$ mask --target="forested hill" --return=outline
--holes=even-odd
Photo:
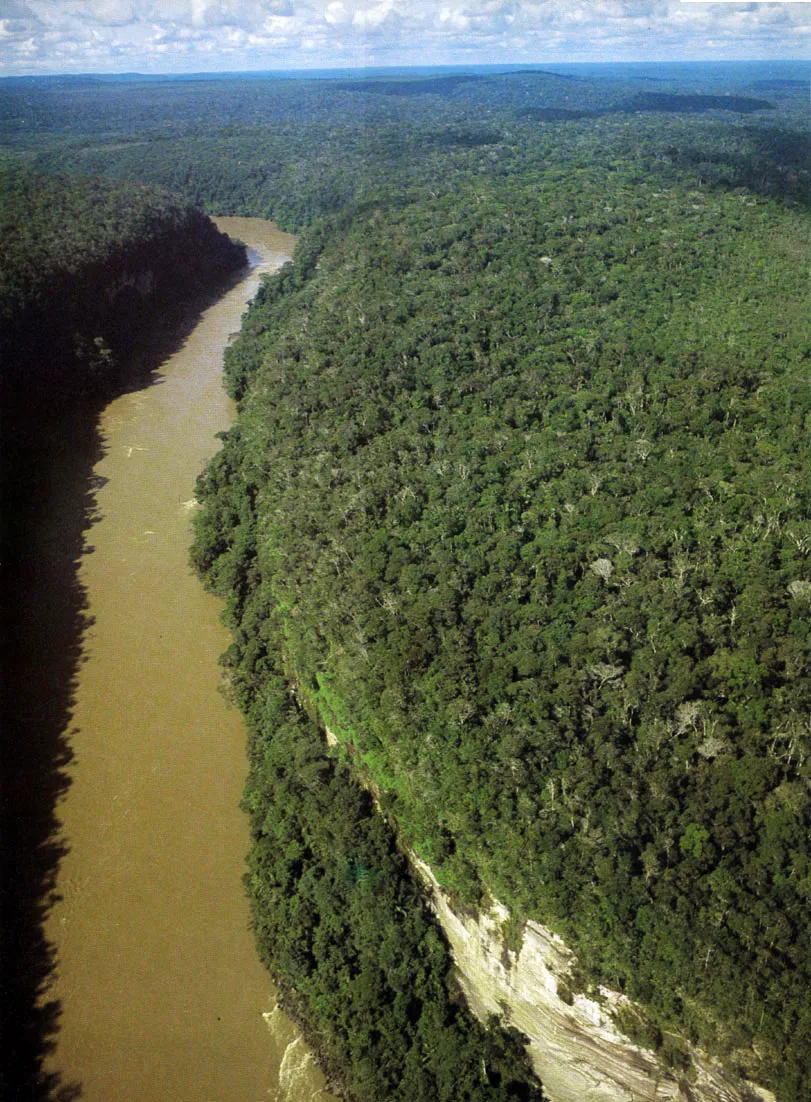
[[[281,647],[286,674],[374,785],[385,813],[458,899],[474,905],[485,890],[560,932],[579,954],[582,984],[603,982],[640,1000],[651,1019],[645,1035],[682,1074],[690,1063],[669,1031],[676,1030],[794,1102],[810,1095],[809,931],[811,794],[809,640],[811,520],[809,490],[808,222],[804,214],[743,189],[717,188],[668,162],[640,172],[640,148],[630,130],[600,144],[593,125],[572,133],[545,162],[455,177],[386,203],[373,201],[304,235],[294,264],[265,284],[226,363],[241,418],[204,479],[194,561],[227,599],[236,640],[227,662],[236,695],[262,728]]]
[[[697,66],[675,74],[672,67],[600,67],[599,78],[535,70],[444,75],[412,73],[395,79],[339,80],[275,80],[248,73],[236,79],[133,81],[60,80],[0,81],[0,143],[10,154],[42,171],[92,175],[114,181],[135,180],[166,188],[214,214],[257,215],[275,219],[284,229],[295,230],[361,196],[421,186],[428,179],[448,179],[456,173],[501,174],[549,158],[565,162],[568,148],[583,148],[588,134],[636,161],[640,172],[686,169],[701,186],[744,187],[808,204],[807,67]],[[757,80],[784,73],[785,80]]]
[[[15,165],[0,170],[0,341],[5,387],[17,386],[9,377],[19,375],[28,383],[46,376],[60,384],[64,393],[95,383],[132,341],[132,329],[159,305],[218,282],[245,262],[245,250],[225,237],[202,212],[161,192],[134,184],[105,184],[92,178],[43,176]]]
[[[809,608],[811,604],[807,294],[809,174],[807,79],[797,66],[760,74],[746,66],[582,77],[552,72],[413,74],[370,80],[43,81],[0,86],[0,133],[11,163],[53,173],[99,176],[137,199],[140,184],[164,187],[212,213],[262,215],[303,233],[294,263],[264,285],[226,362],[241,417],[202,480],[194,563],[226,601],[235,641],[225,658],[226,679],[250,726],[251,899],[260,950],[325,1061],[355,1099],[531,1099],[539,1092],[512,1036],[477,1029],[455,995],[447,949],[428,919],[386,823],[426,859],[460,906],[477,906],[492,892],[511,907],[510,944],[517,947],[524,917],[555,927],[579,955],[572,988],[619,988],[647,1008],[623,1023],[690,1089],[689,1039],[791,1102],[810,1097],[809,940]],[[348,764],[378,798],[382,816],[342,765]],[[327,725],[341,744],[328,753],[318,732]]]
[[[217,230],[212,221],[191,205],[137,183],[109,184],[90,178],[44,176],[18,165],[0,165],[0,395],[4,416],[4,435],[0,466],[0,480],[5,496],[4,533],[13,532],[28,491],[22,489],[22,472],[30,472],[49,432],[59,435],[60,416],[69,409],[89,419],[85,429],[92,436],[95,414],[117,389],[130,385],[134,369],[127,359],[137,346],[142,351],[157,316],[169,316],[170,308],[220,285],[245,263],[245,249]],[[142,355],[143,372],[152,370]]]

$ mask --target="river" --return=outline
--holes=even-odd
[[[276,1005],[272,986],[255,952],[242,881],[248,841],[247,820],[238,807],[246,769],[243,719],[220,695],[218,657],[230,641],[219,619],[220,605],[189,571],[188,558],[195,478],[218,446],[215,436],[233,419],[232,404],[221,387],[222,354],[264,272],[275,269],[290,256],[294,239],[261,219],[224,218],[217,225],[248,243],[253,270],[211,306],[143,389],[119,397],[104,410],[100,424],[103,454],[93,473],[94,514],[78,569],[86,603],[82,656],[75,676],[66,791],[57,809],[64,849],[45,932],[57,955],[46,998],[62,1006],[55,1043],[45,1067],[63,1083],[76,1084],[85,1102],[248,1102],[252,1099],[297,1102],[331,1098],[306,1048]]]

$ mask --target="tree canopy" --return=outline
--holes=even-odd
[[[774,1088],[782,1102],[801,1102],[810,1092],[809,930],[811,514],[809,510],[808,149],[806,84],[690,71],[681,78],[582,78],[547,72],[405,75],[386,80],[59,81],[0,87],[11,216],[4,235],[14,257],[3,290],[12,311],[105,260],[120,242],[209,212],[274,217],[285,228],[303,229],[294,262],[264,283],[225,362],[240,418],[202,478],[193,564],[225,601],[235,641],[224,659],[230,690],[249,720],[251,771],[245,798],[254,837],[248,881],[260,949],[325,1061],[356,1098],[538,1098],[515,1034],[480,1030],[458,1004],[446,950],[398,853],[404,842],[429,863],[459,906],[480,906],[489,894],[560,932],[578,954],[573,986],[618,988],[644,1008],[646,1023],[622,1021],[682,1076],[690,1074],[685,1041],[699,1042],[736,1071]],[[58,182],[33,182],[32,169],[69,178],[78,225],[102,212],[99,240],[74,246]],[[25,213],[32,185],[60,217]],[[316,732],[327,725],[339,742],[329,753]]]
[[[458,899],[474,905],[486,889],[521,915],[551,924],[576,948],[586,981],[608,983],[643,1003],[660,1032],[676,1029],[797,1100],[807,1093],[811,1031],[808,1007],[809,643],[809,512],[807,283],[798,276],[809,246],[806,215],[739,187],[720,186],[672,160],[659,171],[649,150],[611,120],[595,120],[546,149],[545,163],[510,161],[510,171],[461,172],[398,197],[381,196],[304,233],[295,263],[265,284],[225,365],[241,418],[202,483],[195,563],[227,598],[235,636],[231,675],[251,699],[264,678],[263,624],[281,638],[286,672],[376,791],[385,814]]]

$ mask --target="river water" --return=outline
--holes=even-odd
[[[89,606],[71,719],[69,785],[58,810],[66,853],[59,866],[56,901],[47,919],[46,935],[56,948],[56,968],[46,997],[61,1003],[61,1017],[49,1068],[62,1082],[79,1084],[85,1102],[251,1102],[306,1102],[331,1098],[303,1043],[275,1004],[274,991],[254,949],[242,879],[248,842],[247,822],[238,807],[246,769],[243,719],[220,695],[218,657],[230,641],[219,620],[220,602],[206,593],[187,565],[195,478],[218,446],[214,435],[229,425],[234,410],[221,385],[222,353],[264,271],[273,270],[291,255],[294,239],[263,220],[226,218],[218,226],[249,244],[253,271],[205,311],[178,351],[162,364],[151,385],[113,401],[101,415],[104,455],[94,470],[96,522],[89,528],[79,576]]]

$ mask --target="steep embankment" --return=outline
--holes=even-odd
[[[130,184],[114,186],[83,178],[64,179],[39,176],[24,170],[5,168],[0,175],[0,349],[3,355],[3,382],[11,399],[18,387],[27,390],[30,400],[33,387],[55,385],[66,400],[79,390],[96,387],[113,366],[117,347],[124,349],[158,303],[163,307],[217,282],[245,263],[244,249],[230,241],[200,211],[147,188]]]
[[[532,1062],[552,1102],[774,1102],[774,1093],[726,1073],[719,1063],[678,1037],[690,1061],[689,1077],[663,1063],[650,1048],[631,1042],[618,1026],[617,1021],[644,1024],[644,1017],[629,999],[602,986],[593,998],[569,990],[576,959],[559,936],[535,921],[524,924],[518,950],[509,947],[505,933],[511,915],[499,902],[475,915],[457,912],[425,863],[413,858],[452,950],[461,986],[471,1007],[482,1020],[496,1013],[527,1038]]]
[[[138,185],[109,186],[93,180],[51,178],[7,167],[0,176],[0,393],[5,418],[0,480],[4,493],[5,560],[25,553],[23,536],[16,532],[19,509],[36,491],[37,479],[44,477],[38,458],[62,437],[69,417],[87,443],[95,434],[95,418],[105,401],[134,382],[134,374],[148,376],[154,365],[143,340],[159,310],[166,319],[174,307],[180,308],[229,279],[245,262],[245,249],[222,234],[202,212]],[[140,360],[129,355],[136,346],[145,352]]]
[[[619,1013],[623,1025],[685,1083],[694,1075],[689,1042],[722,1059],[730,1075],[756,1079],[786,1101],[807,1095],[811,1030],[808,990],[809,795],[808,562],[811,528],[808,488],[807,286],[800,268],[809,242],[805,216],[745,193],[656,186],[619,159],[434,192],[397,209],[377,208],[308,238],[294,265],[261,294],[226,365],[242,415],[206,485],[196,562],[230,598],[236,640],[229,662],[236,687],[262,685],[273,640],[281,640],[286,671],[375,787],[382,810],[454,898],[475,906],[490,894],[511,908],[514,931],[525,918],[549,926],[577,952],[574,991],[611,988],[641,1003],[646,1016]]]
[[[633,1043],[617,1024],[645,1026],[645,1013],[627,997],[602,986],[590,997],[571,990],[577,959],[559,936],[538,922],[524,921],[517,936],[509,909],[494,899],[474,912],[465,910],[441,887],[429,866],[408,849],[406,856],[445,935],[453,957],[454,976],[471,1010],[482,1023],[497,1018],[520,1033],[550,1102],[775,1102],[774,1094],[754,1083],[727,1074],[721,1064],[681,1037],[675,1038],[690,1061],[689,1079],[667,1065],[647,1046]],[[341,742],[328,726],[323,730],[327,746],[339,749]]]
[[[135,184],[108,185],[94,180],[42,176],[20,169],[4,169],[0,175],[0,335],[6,380],[15,366],[29,380],[38,376],[61,376],[63,392],[68,393],[79,370],[96,371],[109,368],[113,352],[157,304],[175,301],[216,282],[245,262],[245,250],[235,245],[195,208],[178,203],[166,195]]]

